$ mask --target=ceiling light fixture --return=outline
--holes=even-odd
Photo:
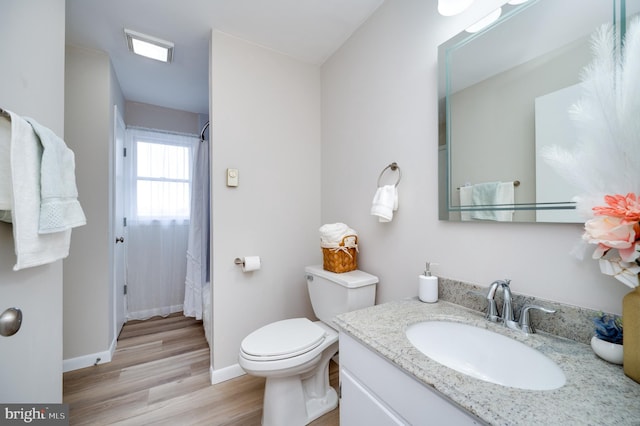
[[[474,0],[438,0],[438,11],[441,15],[446,16],[453,16],[463,12],[472,4]]]
[[[173,43],[168,41],[134,31],[128,29],[124,29],[128,47],[130,51],[136,54],[160,61],[168,63],[172,61],[174,45]]]

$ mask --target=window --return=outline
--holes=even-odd
[[[133,156],[132,207],[136,217],[142,219],[188,219],[190,215],[190,193],[192,144],[195,138],[136,130],[132,140]]]

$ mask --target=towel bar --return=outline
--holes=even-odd
[[[518,187],[520,185],[520,181],[518,180],[514,180],[513,182],[513,186],[516,187]],[[461,188],[459,187],[455,188],[458,190]]]
[[[392,163],[385,167],[380,174],[378,179],[377,186],[381,188],[381,180],[385,172],[389,169],[393,171],[397,171],[398,173],[398,177],[396,182],[395,185],[397,187],[401,179],[402,174],[400,168],[396,162],[392,162]]]

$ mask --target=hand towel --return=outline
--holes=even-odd
[[[40,184],[41,198],[39,222],[39,233],[44,234],[62,231],[86,224],[86,219],[80,204],[77,199],[78,195],[75,178],[75,161],[73,152],[67,147],[63,140],[56,135],[51,129],[41,125],[32,118],[24,118],[31,126],[39,139],[43,149],[40,168]]]
[[[472,198],[472,204],[475,206],[490,206],[496,208],[505,208],[514,204],[514,197],[513,182],[490,182],[473,185]],[[504,221],[512,221],[513,214],[513,210],[478,210],[471,213],[473,219],[483,220]]]
[[[23,119],[12,112],[0,109],[0,113],[11,121],[10,155],[13,229],[14,245],[17,261],[13,268],[14,271],[26,268],[50,263],[68,256],[71,230],[42,235],[38,233],[40,212],[40,171],[42,151],[41,145],[31,126]]]
[[[2,115],[0,118],[0,221],[8,222],[12,221],[11,217],[12,199],[13,201],[11,183],[12,183],[11,174],[10,151],[11,153],[11,122],[7,116]]]
[[[515,202],[515,194],[513,182],[500,182],[496,191],[496,204],[501,206],[506,210],[496,210],[495,213],[497,221],[509,222],[513,221],[514,210],[512,208]]]
[[[460,211],[462,221],[468,221],[472,220],[471,215],[472,212],[468,210],[462,210],[472,206],[472,201],[473,185],[466,185],[459,188],[459,192],[461,212]]]
[[[398,192],[395,185],[385,185],[378,188],[374,196],[371,209],[371,215],[378,216],[379,222],[390,222],[393,218],[393,212],[398,209]]]

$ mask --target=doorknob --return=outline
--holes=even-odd
[[[123,243],[124,243],[124,237],[122,236],[120,237],[115,239],[116,245],[118,242]]]
[[[16,308],[7,308],[0,316],[0,335],[7,337],[11,336],[18,332],[21,326],[22,318],[22,313],[20,309]]]

